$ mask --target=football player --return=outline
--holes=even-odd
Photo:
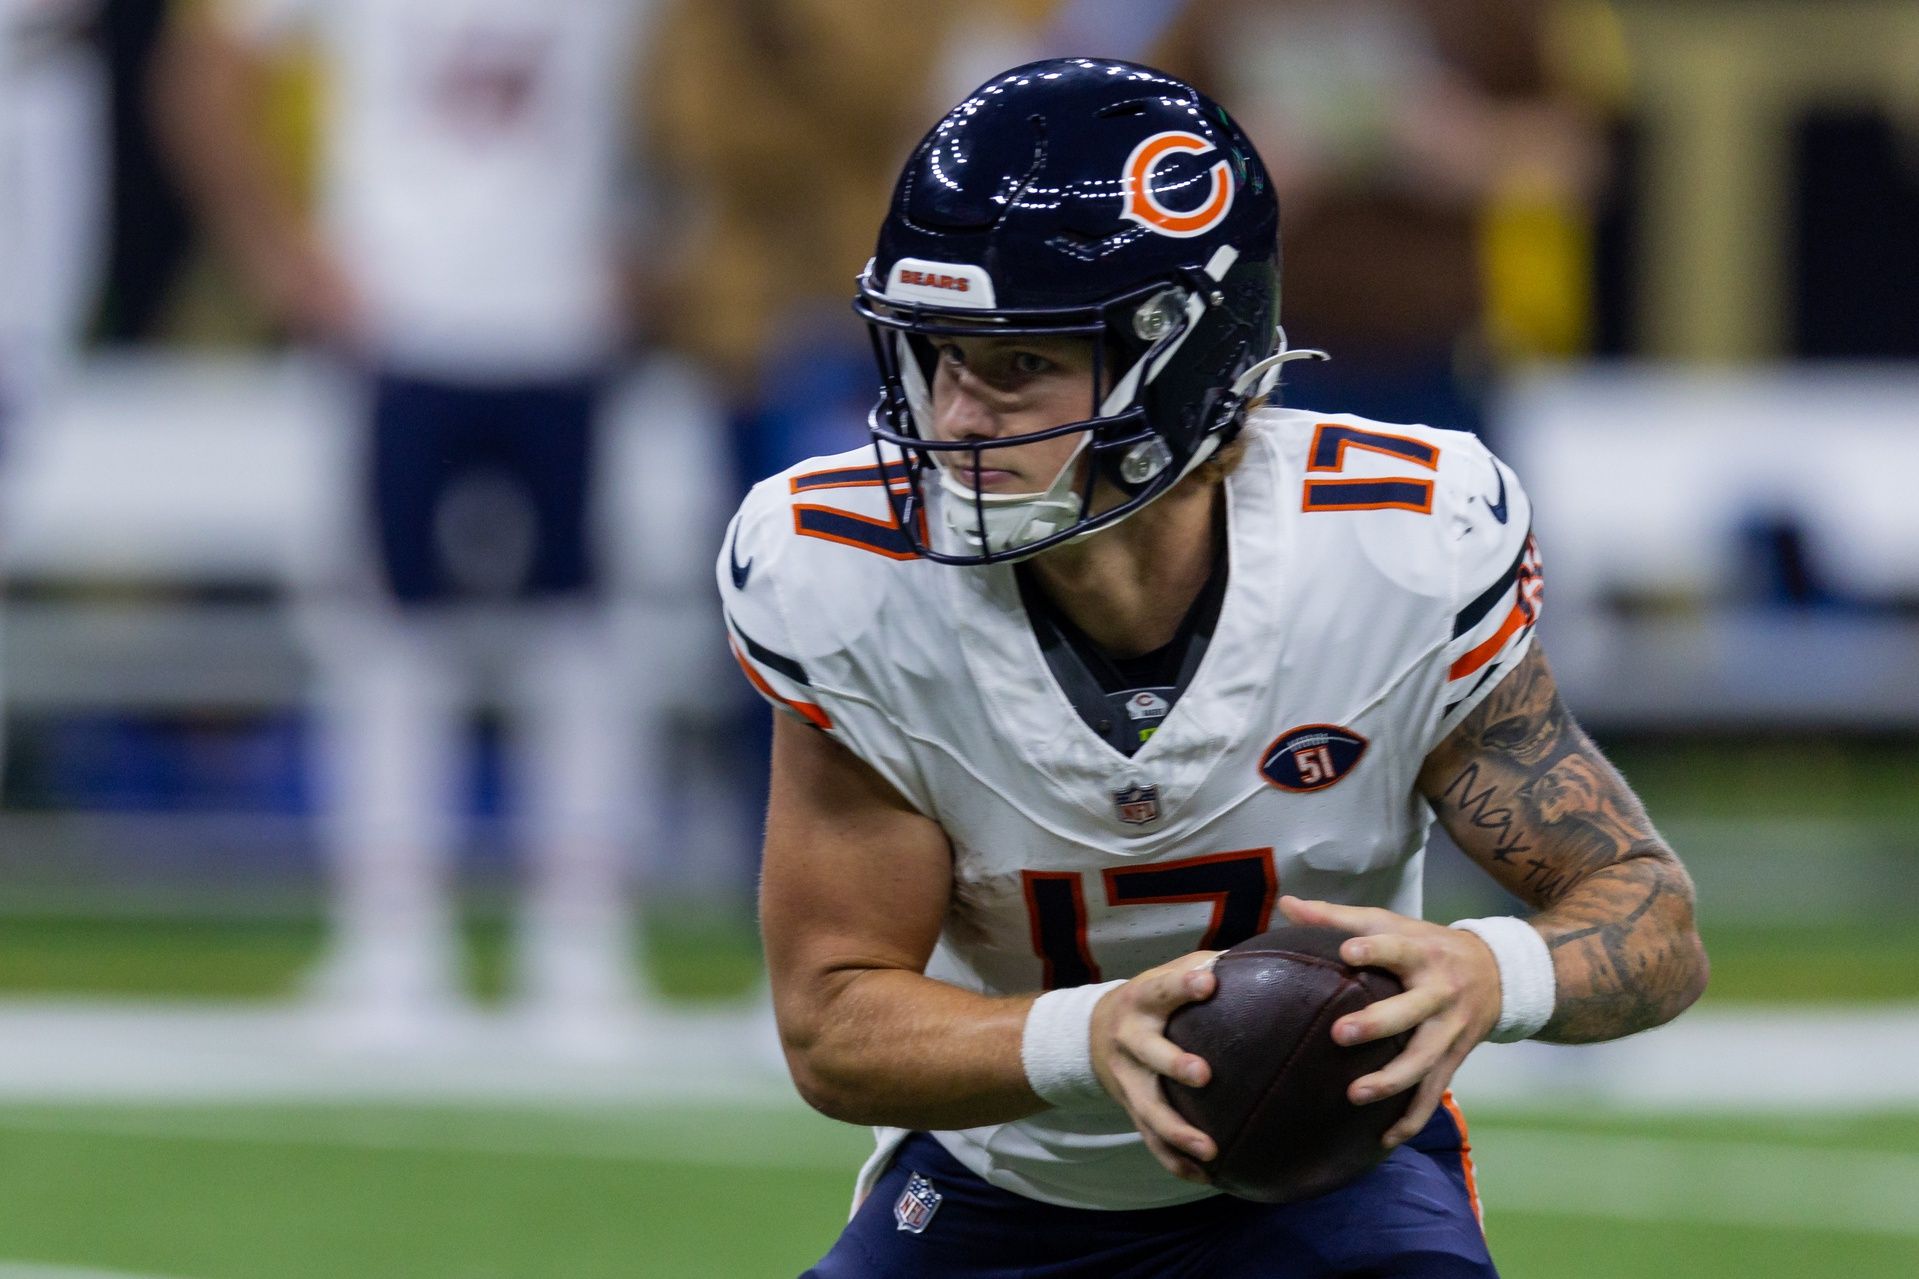
[[[454,894],[468,719],[477,702],[494,694],[507,712],[507,761],[528,844],[528,889],[516,926],[516,983],[525,1008],[559,1046],[598,1049],[647,999],[633,972],[628,860],[635,837],[633,791],[655,771],[625,699],[595,551],[593,463],[604,395],[625,338],[618,287],[629,248],[619,227],[625,100],[646,29],[644,8],[624,0],[225,0],[176,7],[157,78],[160,118],[190,193],[259,296],[288,330],[347,365],[364,396],[353,537],[366,548],[343,590],[313,589],[297,605],[316,660],[326,836],[335,885],[330,950],[311,983],[357,1033],[408,1040],[464,1000]],[[312,212],[289,199],[263,129],[273,62],[308,41],[328,68],[321,198]]]
[[[1068,58],[1022,66],[986,83],[933,127],[906,164],[855,305],[873,333],[883,385],[868,450],[813,460],[757,485],[731,526],[718,569],[732,643],[751,682],[779,708],[761,906],[781,1038],[799,1091],[823,1113],[879,1131],[850,1226],[811,1275],[1490,1275],[1463,1129],[1446,1087],[1463,1057],[1485,1039],[1601,1040],[1644,1030],[1689,1006],[1707,979],[1688,877],[1623,781],[1568,715],[1537,644],[1541,569],[1519,480],[1469,434],[1277,408],[1271,396],[1288,351],[1277,333],[1278,209],[1260,159],[1229,115],[1184,83],[1140,65]],[[1212,992],[1211,956],[1283,918],[1350,931],[1343,958],[1393,970],[1406,990],[1332,1025],[1341,1044],[1411,1033],[1403,1053],[1350,1088],[1354,1103],[1411,1092],[1385,1162],[1343,1190],[1283,1207],[1228,1198],[1205,1184],[1213,1144],[1163,1100],[1161,1078],[1203,1085],[1211,1067],[1164,1037],[1169,1013]],[[1421,856],[1432,817],[1532,914],[1438,924],[1421,920]]]

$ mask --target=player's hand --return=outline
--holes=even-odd
[[[1157,1160],[1176,1176],[1203,1184],[1208,1181],[1198,1162],[1214,1159],[1218,1152],[1212,1140],[1178,1114],[1166,1101],[1160,1082],[1162,1076],[1192,1086],[1203,1086],[1210,1078],[1210,1067],[1203,1059],[1178,1047],[1163,1035],[1167,1019],[1180,1005],[1210,998],[1217,985],[1211,966],[1219,951],[1193,952],[1141,974],[1106,994],[1095,1008],[1091,1027],[1093,1064],[1101,1086],[1123,1106]]]
[[[1357,1105],[1417,1089],[1406,1115],[1383,1136],[1386,1146],[1394,1147],[1421,1131],[1437,1109],[1461,1061],[1494,1029],[1501,1007],[1500,977],[1490,950],[1476,935],[1376,908],[1346,906],[1289,897],[1281,897],[1281,910],[1293,923],[1334,928],[1354,934],[1339,951],[1346,963],[1384,968],[1399,977],[1405,991],[1336,1020],[1331,1031],[1339,1044],[1355,1045],[1412,1031],[1407,1048],[1384,1067],[1353,1082],[1347,1096]]]

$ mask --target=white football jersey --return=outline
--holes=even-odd
[[[1157,730],[1130,759],[1093,732],[1053,680],[1007,565],[964,569],[915,558],[890,513],[885,476],[870,450],[813,460],[755,486],[732,524],[718,570],[732,644],[755,687],[851,749],[948,834],[953,850],[954,893],[928,975],[986,994],[1013,994],[1129,976],[1197,949],[1221,947],[1266,929],[1281,892],[1420,915],[1422,855],[1431,811],[1414,784],[1425,757],[1515,664],[1532,641],[1540,583],[1527,500],[1511,473],[1469,434],[1273,408],[1251,415],[1246,456],[1227,481],[1229,580],[1213,636],[1195,675]],[[1055,1204],[1118,1210],[1172,1204],[1213,1194],[1163,1172],[1115,1102],[934,1136],[990,1183]],[[898,1135],[882,1129],[876,1170]]]
[[[225,0],[242,35],[263,43],[305,34],[315,38],[330,75],[326,100],[324,214],[331,240],[368,306],[376,348],[389,362],[426,375],[530,377],[577,374],[607,358],[618,332],[617,255],[622,218],[617,184],[642,24],[653,0]]]

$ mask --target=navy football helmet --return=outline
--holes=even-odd
[[[909,463],[891,491],[900,526],[922,555],[946,563],[979,564],[1019,559],[1124,519],[1163,493],[1237,433],[1247,403],[1271,389],[1285,355],[1278,333],[1278,206],[1262,161],[1225,111],[1185,83],[1154,69],[1126,62],[1072,58],[1037,62],[1002,73],[951,110],[922,140],[906,163],[854,305],[869,324],[884,386],[869,426],[884,465],[889,445]],[[937,338],[954,336],[1079,335],[1091,340],[1095,364],[1088,416],[1041,432],[988,440],[940,441],[932,433],[931,391]],[[958,474],[991,466],[989,451],[1076,433],[1080,447],[1044,493],[984,494],[963,483]],[[1120,495],[1104,509],[1094,506],[1101,479]]]

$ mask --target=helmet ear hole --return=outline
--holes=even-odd
[[[1131,323],[1132,332],[1140,341],[1149,345],[1166,337],[1174,331],[1184,314],[1186,305],[1184,291],[1171,287],[1156,294],[1138,306],[1133,313]]]
[[[1164,471],[1172,462],[1171,452],[1162,440],[1154,438],[1137,443],[1125,453],[1119,463],[1120,476],[1129,484],[1136,486],[1144,484]]]

